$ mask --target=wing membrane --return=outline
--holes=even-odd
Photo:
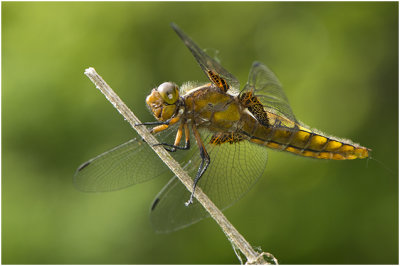
[[[225,80],[231,87],[238,90],[240,85],[238,80],[230,73],[226,70],[215,60],[206,54],[203,50],[198,47],[196,43],[192,40],[176,25],[172,23],[171,26],[182,40],[191,52],[204,72],[210,80],[210,81],[214,82],[215,81],[209,77],[208,71],[212,71],[213,73],[217,74]]]
[[[239,199],[252,187],[262,174],[266,166],[267,158],[267,151],[264,147],[253,144],[247,141],[243,141],[232,144],[227,143],[220,145],[216,145],[208,144],[211,136],[207,136],[203,131],[202,138],[211,159],[210,165],[200,180],[198,185],[217,206],[222,210],[227,208]],[[196,199],[192,205],[187,207],[183,204],[190,198],[190,194],[175,176],[163,189],[157,196],[151,212],[151,221],[155,230],[159,232],[167,232],[177,230],[192,224],[208,216],[208,214],[199,203]],[[185,167],[191,177],[195,176],[201,159],[197,150],[192,158],[191,163]]]
[[[243,90],[243,92],[249,91],[253,91],[254,94],[260,101],[268,111],[271,111],[285,117],[294,122],[296,122],[296,119],[289,104],[288,100],[284,92],[281,84],[273,72],[266,66],[259,62],[254,62],[250,71],[248,81]]]
[[[159,176],[173,176],[172,172],[168,169],[149,146],[149,145],[139,138],[135,138],[84,163],[75,173],[74,182],[78,189],[89,192],[98,192],[118,190],[146,181]],[[213,145],[209,143],[211,136],[205,129],[200,133],[211,158],[211,164],[198,184],[220,209],[225,209],[231,205],[247,192],[263,173],[267,162],[267,150],[263,147],[244,141],[232,144]],[[183,204],[190,198],[190,193],[177,178],[173,177],[157,196],[157,203],[151,213],[151,219],[154,229],[159,232],[167,232],[177,230],[199,221],[209,215],[196,200],[188,208]],[[191,135],[192,148],[188,151],[179,151],[171,153],[188,173],[193,178],[196,174],[201,160],[198,147]],[[174,136],[175,128],[171,128],[165,135],[157,137],[162,142],[171,143]]]
[[[79,167],[74,176],[74,183],[77,188],[83,191],[90,192],[100,192],[117,190],[146,181],[164,174],[167,175],[172,175],[172,173],[168,168],[147,144],[139,136],[90,160]],[[173,127],[166,132],[159,134],[158,139],[162,142],[173,143],[174,135],[177,127]],[[184,158],[182,153],[177,152],[172,155],[181,163],[185,163]]]

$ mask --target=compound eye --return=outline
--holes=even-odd
[[[169,104],[173,104],[178,100],[179,96],[178,86],[175,84],[171,82],[165,82],[158,86],[157,90],[160,94],[164,101]]]

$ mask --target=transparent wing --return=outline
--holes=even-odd
[[[296,119],[289,104],[288,100],[279,81],[273,72],[266,66],[259,62],[254,62],[250,71],[248,81],[243,90],[243,92],[249,91],[253,91],[254,95],[257,97],[267,110],[276,113],[285,117],[294,122],[296,122]]]
[[[247,141],[243,141],[233,144],[209,145],[211,135],[207,135],[206,131],[201,131],[202,137],[211,159],[210,165],[198,184],[220,209],[225,209],[231,205],[247,192],[263,173],[267,162],[267,149],[261,146],[253,144]],[[75,173],[74,182],[78,189],[89,192],[113,191],[146,181],[159,176],[173,176],[171,172],[148,145],[139,138],[135,138],[82,164]],[[159,232],[167,232],[177,230],[199,221],[208,215],[200,204],[195,200],[193,204],[187,207],[183,204],[190,198],[190,193],[177,178],[173,177],[157,196],[151,212],[151,219],[154,229]],[[193,179],[196,174],[201,161],[199,149],[191,135],[192,148],[188,151],[178,151],[171,154],[184,168]],[[173,127],[158,138],[160,142],[172,143],[177,129]]]
[[[229,84],[231,88],[235,89],[239,89],[240,84],[238,80],[230,73],[226,70],[215,60],[209,56],[201,49],[197,46],[195,42],[188,37],[176,24],[172,23],[171,22],[171,26],[182,40],[191,52],[204,72],[210,80],[210,81],[214,82],[215,81],[209,77],[208,71],[212,71],[213,73],[217,74],[225,80]]]
[[[220,145],[214,145],[208,144],[212,135],[206,136],[206,132],[202,132],[202,138],[210,155],[211,163],[198,184],[211,200],[222,210],[230,206],[239,199],[252,187],[262,174],[265,169],[267,161],[267,149],[261,146],[253,144],[247,141],[243,141],[232,144],[227,143]],[[151,208],[151,221],[154,228],[157,232],[168,232],[180,229],[196,222],[208,216],[202,206],[195,200],[193,204],[188,207],[183,204],[189,199],[190,194],[175,176],[163,189],[157,196]],[[195,176],[201,160],[197,148],[195,153],[185,167],[191,177]]]
[[[88,161],[80,166],[77,170],[74,176],[74,183],[77,188],[83,191],[90,192],[100,192],[118,190],[136,184],[149,180],[162,174],[172,175],[172,173],[150,147],[139,137],[135,138],[100,155]],[[160,142],[172,143],[176,132],[176,126],[157,136]],[[178,161],[184,162],[182,154],[177,152],[173,154]]]

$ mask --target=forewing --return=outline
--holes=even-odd
[[[264,106],[267,111],[271,111],[278,114],[283,116],[296,123],[296,119],[289,104],[288,100],[284,92],[281,84],[273,72],[266,66],[259,62],[254,62],[250,71],[248,81],[244,88],[242,93],[249,91],[253,91],[254,94],[260,101]]]
[[[223,210],[230,206],[244,195],[255,183],[263,173],[267,162],[267,149],[259,145],[253,144],[247,141],[242,141],[231,144],[227,143],[220,145],[215,145],[209,144],[211,136],[207,136],[203,131],[202,136],[211,160],[210,165],[202,177],[198,184],[208,197],[216,204],[219,209]],[[167,232],[180,229],[196,222],[208,216],[208,215],[196,199],[194,203],[187,207],[183,204],[190,198],[190,193],[175,176],[163,189],[157,196],[151,210],[151,221],[155,230],[159,232]],[[195,176],[201,161],[197,148],[190,163],[187,163],[185,167],[191,177]]]
[[[210,77],[209,71],[220,76],[228,83],[231,88],[238,90],[240,85],[238,80],[230,73],[226,70],[215,60],[211,57],[206,54],[202,49],[198,47],[196,43],[189,37],[175,24],[171,22],[171,26],[182,40],[191,52],[204,72],[207,76],[215,85],[219,86],[219,84],[215,83],[215,80]]]
[[[117,190],[146,181],[163,174],[172,175],[172,173],[168,168],[155,153],[147,143],[143,141],[139,136],[127,142],[108,151],[96,157],[81,165],[77,170],[74,176],[74,183],[77,188],[83,191],[90,192],[100,192]],[[173,143],[174,133],[176,132],[175,127],[158,135],[159,142]],[[175,157],[181,162],[180,153],[174,153]]]

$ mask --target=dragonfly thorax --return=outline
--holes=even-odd
[[[243,122],[243,109],[239,104],[237,97],[231,95],[222,91],[218,87],[208,84],[189,90],[183,97],[183,103],[185,110],[185,120],[195,125],[199,128],[206,128],[212,132],[233,132],[238,130]]]

